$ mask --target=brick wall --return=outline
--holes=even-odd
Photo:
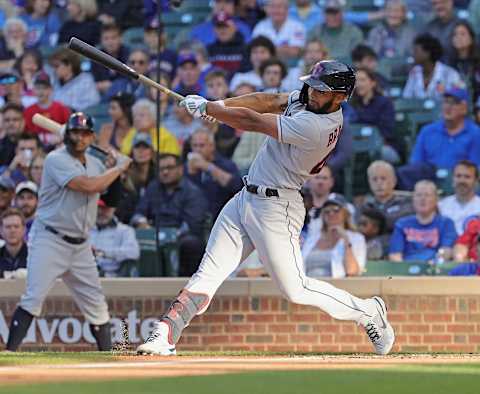
[[[178,346],[178,350],[240,350],[330,352],[371,352],[371,346],[363,330],[354,323],[337,321],[315,308],[291,304],[275,294],[249,295],[232,295],[228,293],[260,293],[254,289],[258,283],[243,282],[231,289],[224,287],[205,314],[196,318],[186,330]],[[467,285],[456,282],[454,288],[437,283],[446,295],[420,294],[433,292],[430,285],[421,286],[413,296],[409,288],[412,282],[405,282],[398,292],[404,294],[382,294],[389,308],[389,318],[397,334],[395,351],[418,352],[428,351],[469,352],[480,352],[480,299],[475,290],[480,282],[478,281]],[[45,304],[42,322],[36,324],[36,343],[23,345],[25,350],[92,350],[93,345],[85,341],[89,333],[82,332],[81,339],[75,342],[75,325],[78,330],[83,321],[81,314],[69,297],[59,296],[54,293]],[[160,292],[156,286],[158,296],[153,296],[140,282],[137,293],[146,293],[131,297],[119,296],[120,291],[135,294],[134,290],[119,286],[119,291],[112,291],[108,298],[111,313],[113,317],[130,319],[131,349],[140,342],[142,335],[148,335],[154,317],[160,315],[169,304],[175,291],[169,289],[179,289],[178,283],[171,283]],[[0,292],[0,309],[7,325],[19,297],[4,297]],[[362,296],[365,292],[365,283],[357,282],[358,295]],[[271,284],[267,282],[261,293],[275,293]],[[43,343],[42,335],[53,334],[52,344]],[[59,331],[63,331],[63,342],[67,338],[71,343],[62,343]],[[114,333],[119,339],[118,324],[114,325]],[[0,315],[0,335],[2,328],[2,320]],[[383,293],[392,292],[384,287]],[[356,287],[351,282],[346,287]],[[78,318],[79,322],[73,322],[72,318]]]

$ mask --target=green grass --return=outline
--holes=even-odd
[[[42,384],[31,386],[8,386],[0,387],[0,394],[103,394],[107,393],[124,394],[148,394],[152,393],[185,394],[340,394],[410,394],[477,394],[480,390],[478,380],[480,369],[479,365],[463,364],[465,365],[447,365],[413,366],[364,370],[347,370],[292,371],[247,373],[210,376],[182,377],[155,379],[130,379],[103,382]]]
[[[94,362],[113,362],[117,360],[117,358],[113,356],[111,352],[72,352],[68,353],[56,352],[26,352],[10,353],[2,352],[0,355],[0,366],[36,365],[70,364]]]

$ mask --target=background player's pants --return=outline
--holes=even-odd
[[[43,229],[41,223],[36,221],[29,234],[29,247],[27,265],[27,281],[25,294],[21,298],[19,306],[34,316],[40,316],[43,303],[48,293],[57,278],[61,278],[70,290],[75,301],[88,322],[94,325],[102,325],[108,322],[110,318],[106,301],[102,291],[97,268],[90,245],[88,241],[80,245],[69,244],[58,236]]]
[[[262,263],[285,297],[295,303],[316,306],[337,319],[358,321],[363,314],[371,316],[377,311],[371,301],[358,298],[323,281],[306,277],[299,244],[299,235],[304,222],[305,210],[301,196],[298,192],[289,192],[287,198],[265,197],[249,193],[244,188],[227,203],[221,212],[212,230],[204,256],[198,270],[186,285],[186,289],[192,292],[207,294],[211,300],[217,289],[245,258],[256,248]],[[207,306],[198,312],[206,311]]]

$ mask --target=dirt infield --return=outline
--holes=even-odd
[[[386,368],[404,365],[470,364],[471,363],[480,364],[480,355],[427,355],[394,355],[385,357],[358,355],[341,355],[277,357],[258,357],[227,356],[208,357],[188,356],[166,357],[115,356],[113,362],[100,362],[76,364],[12,366],[0,367],[0,384],[32,383],[70,381],[113,380],[125,378],[134,378],[205,375],[266,370],[274,371],[287,370],[347,369],[376,368]]]

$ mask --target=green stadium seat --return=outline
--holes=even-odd
[[[124,31],[122,35],[122,40],[123,44],[129,47],[133,47],[141,45],[144,45],[144,29],[140,27],[133,27]]]
[[[140,246],[140,258],[138,264],[138,276],[143,277],[178,276],[178,268],[179,263],[178,256],[177,228],[166,227],[159,229],[159,251],[160,255],[157,254],[157,248],[155,236],[155,229],[151,228],[145,229],[136,229],[136,236]]]
[[[97,133],[99,132],[103,124],[110,122],[110,117],[108,113],[108,103],[101,103],[87,108],[83,111],[94,118],[94,128]]]
[[[367,261],[364,272],[361,276],[378,276],[382,277],[389,276],[408,276],[431,275],[434,273],[433,266],[425,262],[397,262],[385,261]]]
[[[351,124],[349,125],[353,140],[352,144],[353,152],[351,159],[344,169],[344,194],[349,200],[355,195],[365,194],[368,190],[368,186],[366,172],[368,166],[371,162],[379,157],[383,141],[379,130],[374,126],[363,124]]]

